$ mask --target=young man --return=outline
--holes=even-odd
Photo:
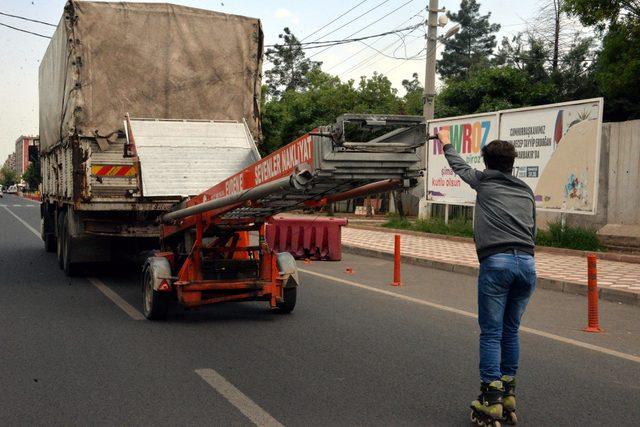
[[[480,363],[481,393],[478,399],[472,403],[472,421],[478,424],[493,425],[499,420],[515,424],[515,377],[518,368],[519,350],[518,332],[521,318],[536,284],[534,253],[536,228],[535,221],[535,201],[533,192],[527,184],[511,174],[516,154],[514,146],[506,141],[494,140],[482,148],[481,153],[486,167],[484,171],[475,170],[463,160],[450,143],[449,130],[441,130],[438,135],[449,165],[457,175],[477,192],[474,222],[474,238],[480,265],[478,281],[478,320],[480,328]]]

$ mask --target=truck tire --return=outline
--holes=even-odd
[[[291,313],[294,309],[296,304],[297,296],[297,287],[293,287],[291,288],[287,288],[283,289],[283,301],[277,303],[277,307],[280,313],[285,314]]]
[[[153,265],[151,264],[147,264],[144,269],[142,277],[143,315],[150,320],[162,320],[166,318],[170,302],[167,294],[154,290],[154,275],[152,271]]]
[[[66,275],[70,277],[77,276],[80,271],[80,264],[71,262],[72,245],[73,243],[69,230],[69,222],[67,216],[65,214],[62,226],[62,232],[61,234],[63,239],[62,252],[63,258],[62,263],[62,267]]]
[[[44,243],[44,247],[46,252],[55,252],[57,249],[57,244],[55,235],[46,231],[51,229],[50,225],[48,224],[51,220],[49,216],[46,215],[41,218],[41,237]]]
[[[57,217],[56,231],[57,239],[56,245],[57,249],[57,258],[59,267],[62,269],[64,264],[63,254],[64,250],[64,236],[63,231],[65,220],[65,211],[60,210]]]

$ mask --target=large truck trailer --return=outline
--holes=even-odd
[[[42,182],[41,231],[46,250],[57,253],[60,265],[67,274],[74,274],[82,263],[112,261],[157,244],[160,229],[156,219],[184,197],[196,195],[260,158],[254,142],[260,138],[259,110],[263,38],[260,21],[256,19],[167,4],[87,2],[70,0],[66,7],[39,68],[40,146]]]

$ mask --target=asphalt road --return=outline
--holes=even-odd
[[[468,403],[477,395],[477,324],[473,317],[475,292],[472,277],[405,265],[403,288],[388,287],[391,273],[389,261],[346,255],[341,263],[301,263],[302,277],[298,306],[292,315],[274,315],[264,303],[225,304],[190,312],[175,308],[166,322],[139,320],[141,296],[136,272],[99,269],[89,272],[95,278],[66,278],[59,269],[54,254],[47,253],[32,229],[39,230],[39,211],[35,203],[7,195],[0,202],[0,425],[69,425],[88,424],[167,425],[375,425],[468,425]],[[525,318],[518,394],[521,425],[639,425],[640,417],[640,309],[602,301],[603,334],[583,334],[586,313],[585,298],[538,289]]]

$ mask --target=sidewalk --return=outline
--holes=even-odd
[[[402,261],[476,276],[479,265],[473,243],[450,240],[402,233],[401,244]],[[585,257],[574,256],[538,251],[535,256],[539,287],[570,293],[586,295],[587,287],[587,263]],[[640,305],[640,264],[598,259],[598,281],[600,298],[629,304]],[[343,227],[342,232],[343,251],[386,258],[392,257],[395,233],[350,227]]]

